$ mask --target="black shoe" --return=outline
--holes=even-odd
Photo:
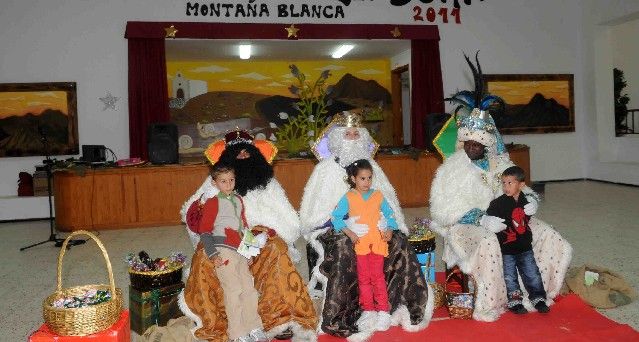
[[[293,333],[291,329],[289,328],[280,334],[274,337],[277,340],[288,340],[292,338],[293,337]]]
[[[525,307],[521,304],[516,304],[508,309],[516,314],[524,314],[528,313],[528,312]]]
[[[546,304],[544,301],[540,301],[534,306],[536,310],[540,313],[547,313],[551,310],[550,309]]]

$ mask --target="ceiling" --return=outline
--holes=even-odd
[[[238,45],[243,44],[252,44],[252,60],[313,60],[331,58],[330,56],[341,44],[352,44],[356,46],[342,59],[352,60],[357,59],[372,59],[389,58],[410,49],[410,40],[300,40],[296,41],[286,40],[257,40],[253,41],[190,39],[176,39],[174,40],[166,40],[166,55],[167,61],[227,60],[238,59]]]

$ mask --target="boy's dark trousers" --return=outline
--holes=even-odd
[[[508,308],[512,307],[518,304],[522,304],[522,294],[518,280],[518,270],[528,294],[529,298],[533,306],[541,301],[545,301],[546,297],[546,293],[543,286],[543,282],[537,265],[535,260],[533,250],[513,255],[503,255],[503,269],[508,298]]]

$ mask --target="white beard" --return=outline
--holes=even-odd
[[[329,148],[335,157],[339,158],[339,163],[342,167],[346,167],[355,161],[362,159],[367,159],[371,158],[370,146],[372,142],[368,130],[359,128],[360,138],[353,140],[348,140],[344,139],[344,134],[347,128],[335,128],[329,134]]]

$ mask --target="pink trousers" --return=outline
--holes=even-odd
[[[387,289],[384,272],[384,256],[371,253],[366,255],[357,255],[357,269],[359,289],[359,301],[360,305],[364,311],[382,311],[389,312],[390,310],[388,299]]]

